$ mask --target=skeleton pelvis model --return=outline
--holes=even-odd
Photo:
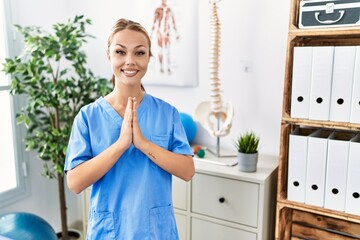
[[[199,122],[210,134],[216,137],[221,137],[227,135],[230,131],[232,125],[232,121],[234,113],[233,106],[230,102],[222,102],[221,92],[220,85],[221,85],[219,77],[218,78],[219,68],[220,36],[220,23],[217,11],[216,1],[214,0],[211,5],[210,24],[211,28],[210,37],[211,41],[210,58],[210,78],[209,76],[210,84],[210,101],[205,101],[200,103],[197,107],[194,114],[194,120]]]

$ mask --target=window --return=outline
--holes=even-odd
[[[15,114],[18,108],[18,97],[14,97],[9,94],[10,84],[9,78],[5,76],[4,72],[0,71],[0,110],[1,114],[0,121],[0,207],[1,207],[23,197],[26,193],[25,181],[26,173],[24,154],[24,146],[22,142],[21,127],[16,125]],[[9,0],[5,0],[0,2],[0,69],[2,70],[4,61],[6,57],[12,56],[11,46],[13,45],[7,29],[11,29],[9,11]]]

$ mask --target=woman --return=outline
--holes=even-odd
[[[113,80],[114,88],[112,92],[81,109],[74,122],[68,146],[65,168],[68,186],[73,192],[78,193],[92,185],[88,231],[87,239],[127,239],[131,240],[158,239],[162,240],[173,239],[178,239],[178,235],[172,205],[172,174],[186,181],[190,180],[194,174],[193,153],[189,145],[177,110],[169,104],[146,93],[141,83],[141,79],[146,73],[151,53],[151,46],[150,39],[145,29],[138,23],[124,19],[119,19],[113,28],[108,40],[107,56],[113,72]]]

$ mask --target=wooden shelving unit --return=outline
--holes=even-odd
[[[300,239],[360,239],[360,216],[348,214],[344,212],[333,211],[328,209],[290,201],[287,199],[288,157],[289,135],[297,126],[309,126],[317,128],[323,128],[360,131],[360,124],[291,118],[291,97],[293,54],[294,47],[299,46],[360,46],[360,27],[333,28],[311,29],[298,29],[298,24],[300,0],[291,0],[290,9],[290,18],[288,35],[286,65],[284,87],[283,107],[281,127],[280,156],[278,178],[276,224],[276,230],[275,237],[277,240]]]

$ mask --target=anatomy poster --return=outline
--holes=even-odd
[[[137,21],[145,27],[151,38],[151,50],[153,55],[150,60],[148,71],[143,80],[144,85],[161,85],[184,86],[196,86],[198,75],[198,42],[197,1],[191,0],[153,0],[149,1],[139,1],[142,6],[138,6]]]

